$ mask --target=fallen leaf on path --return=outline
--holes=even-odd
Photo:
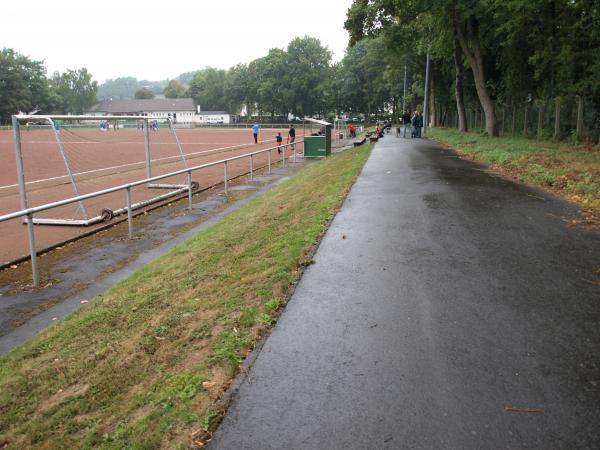
[[[202,388],[207,389],[209,389],[215,386],[216,384],[216,382],[212,382],[206,381],[202,383]]]

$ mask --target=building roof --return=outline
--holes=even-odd
[[[97,104],[88,111],[90,112],[121,113],[132,113],[168,111],[196,111],[195,101],[191,98],[165,99],[158,99],[153,99],[117,100],[106,100]]]
[[[202,115],[227,115],[230,113],[223,111],[202,111],[202,110],[197,114]]]

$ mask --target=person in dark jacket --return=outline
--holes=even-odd
[[[411,135],[411,131],[412,133],[411,126],[411,116],[409,112],[407,111],[406,110],[402,116],[402,122],[404,127],[403,134],[403,138],[406,138],[406,133],[408,128],[409,134],[409,138]]]
[[[417,137],[420,138],[422,137],[423,120],[423,115],[420,113],[416,113],[418,114],[417,129]]]

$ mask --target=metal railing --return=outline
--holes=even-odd
[[[188,209],[192,210],[192,198],[194,187],[192,179],[192,172],[222,164],[224,168],[224,193],[228,195],[228,162],[248,158],[250,163],[249,170],[250,180],[254,179],[254,156],[267,152],[268,158],[267,166],[269,175],[273,164],[271,154],[273,150],[282,149],[281,165],[285,168],[286,158],[286,149],[291,147],[293,151],[293,163],[297,161],[296,145],[303,145],[304,138],[293,143],[281,144],[276,146],[237,156],[187,168],[161,175],[89,193],[34,207],[22,209],[22,210],[0,216],[0,223],[16,218],[25,217],[28,231],[28,236],[33,282],[35,287],[39,286],[39,272],[37,264],[37,253],[35,243],[34,223],[33,218],[34,214],[58,207],[125,190],[126,194],[126,206],[117,213],[127,213],[128,229],[128,238],[133,240],[133,210],[146,206],[148,202],[140,202],[132,205],[131,189],[138,186],[148,184],[174,176],[187,174],[187,186],[171,193],[171,196],[188,191]]]

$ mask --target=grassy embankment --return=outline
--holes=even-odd
[[[179,246],[40,334],[0,359],[0,448],[188,448],[191,442],[204,438],[218,420],[221,412],[215,405],[248,352],[274,321],[292,283],[299,277],[299,267],[310,263],[307,255],[324,231],[327,223],[340,205],[369,154],[371,146],[364,146],[331,157],[306,169],[265,195]]]
[[[445,144],[457,150],[459,154],[487,163],[504,174],[512,176],[522,181],[544,187],[563,194],[586,209],[596,217],[600,217],[600,147],[576,146],[548,141],[538,141],[522,138],[499,137],[492,138],[475,133],[461,133],[453,129],[434,128],[427,131],[427,137]]]

